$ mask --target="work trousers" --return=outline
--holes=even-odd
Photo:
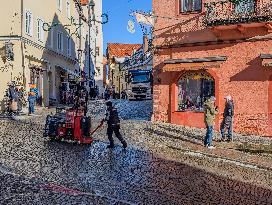
[[[29,102],[29,114],[33,114],[35,109],[34,108],[35,105],[34,102]]]
[[[223,120],[220,126],[221,137],[224,141],[225,137],[225,130],[227,130],[227,137],[228,139],[232,139],[233,135],[233,120],[230,116],[229,118]]]
[[[115,135],[120,141],[123,145],[126,145],[126,141],[125,141],[120,133],[120,125],[108,125],[107,132],[108,138],[111,146],[114,146],[113,134],[114,133]]]
[[[207,146],[212,146],[212,140],[213,136],[214,128],[213,126],[207,126],[206,129],[207,129],[205,138],[204,139],[204,145]]]

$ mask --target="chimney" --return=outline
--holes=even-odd
[[[148,35],[145,34],[143,37],[143,50],[145,54],[148,50],[149,48],[149,42]]]

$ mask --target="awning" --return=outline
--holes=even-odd
[[[262,66],[267,67],[272,67],[272,54],[261,54],[260,57],[262,60]]]
[[[74,76],[78,77],[81,76],[77,73],[73,71],[71,71],[70,69],[57,65],[59,66],[55,66],[60,68],[69,74],[73,75]]]
[[[165,71],[176,71],[191,70],[195,70],[211,68],[216,68],[220,67],[220,63],[227,60],[227,57],[225,56],[212,56],[214,57],[195,58],[177,59],[173,59],[165,60],[164,63],[165,65],[162,70]]]

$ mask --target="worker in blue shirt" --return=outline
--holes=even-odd
[[[36,96],[34,92],[29,92],[28,95],[29,111],[28,115],[34,114],[35,108]]]

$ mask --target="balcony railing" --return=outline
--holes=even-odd
[[[211,26],[232,25],[246,23],[254,23],[267,22],[272,21],[272,5],[257,5],[255,0],[242,0],[238,3],[231,3],[235,1],[226,0],[224,1],[220,1],[205,3],[206,12],[205,19],[205,23],[207,26]]]

